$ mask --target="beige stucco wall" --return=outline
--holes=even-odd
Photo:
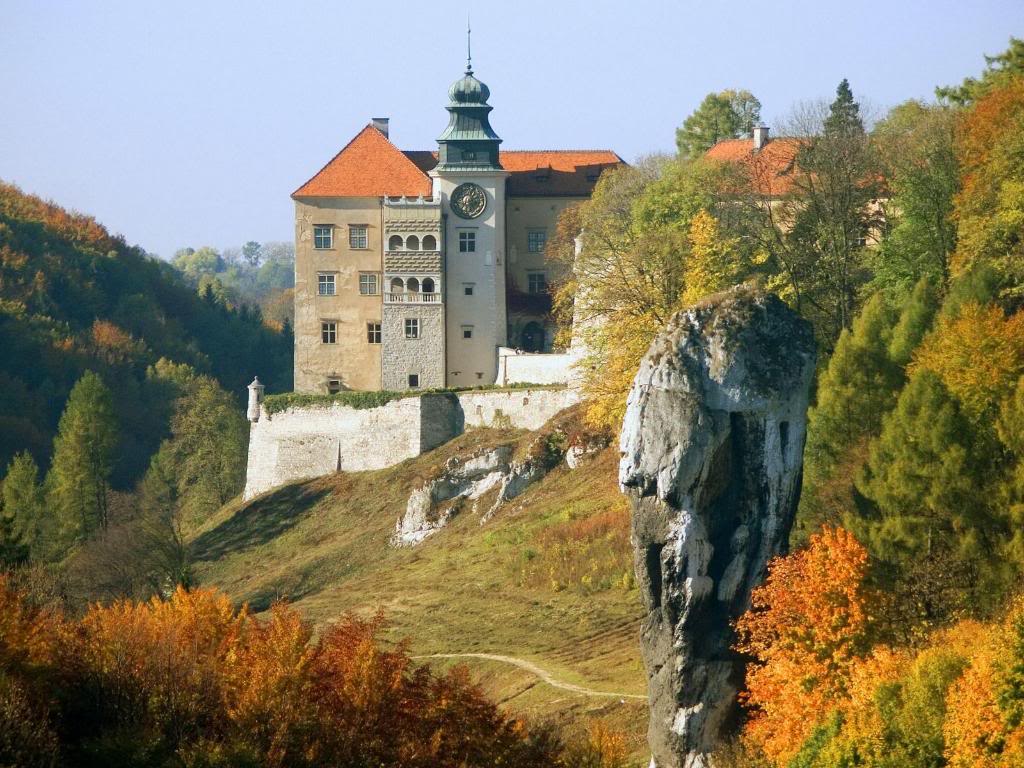
[[[381,206],[379,198],[319,198],[296,201],[296,227],[294,389],[298,392],[325,392],[328,378],[340,379],[344,388],[360,390],[381,389],[381,346],[368,344],[366,324],[381,320],[381,296],[362,296],[359,292],[359,273],[382,271]],[[334,225],[333,249],[326,250],[314,249],[313,226],[322,224]],[[349,248],[349,224],[367,224],[368,240],[366,249]],[[318,276],[319,272],[333,272],[336,276],[336,295],[318,296]],[[320,324],[323,319],[337,322],[337,344],[329,345],[321,343]]]
[[[543,253],[530,253],[528,249],[528,233],[532,230],[546,230],[548,240],[554,238],[558,217],[567,207],[582,202],[585,198],[569,197],[535,198],[510,197],[507,204],[506,237],[508,257],[508,278],[521,291],[526,292],[528,287],[527,273],[532,270],[546,270],[548,274],[548,281],[552,282],[557,275],[553,273],[553,268],[546,260]]]

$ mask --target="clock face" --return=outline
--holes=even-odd
[[[454,189],[450,198],[450,204],[453,211],[462,218],[471,219],[480,216],[486,208],[486,193],[481,187],[473,183],[463,183]]]

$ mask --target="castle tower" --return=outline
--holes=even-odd
[[[464,75],[449,88],[449,124],[438,140],[438,164],[432,171],[434,198],[440,201],[443,239],[446,298],[446,381],[448,386],[474,386],[495,383],[497,370],[497,347],[505,345],[507,329],[505,294],[505,181],[508,174],[499,163],[498,148],[501,141],[489,124],[488,87],[474,76],[469,57]]]

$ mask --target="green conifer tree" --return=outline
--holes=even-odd
[[[0,522],[0,550],[4,548],[3,541],[13,541],[15,547],[36,547],[36,543],[46,531],[46,522],[43,518],[44,510],[43,494],[39,479],[38,466],[29,452],[25,451],[15,455],[7,469],[0,496],[2,502],[3,518]],[[4,557],[0,551],[0,559]]]
[[[108,524],[107,493],[118,441],[118,426],[111,393],[98,374],[88,371],[80,379],[70,393],[64,412],[59,422],[51,468],[47,478],[47,503],[53,508],[59,519],[61,543],[66,546],[82,539]]]
[[[904,558],[924,555],[939,547],[971,558],[975,557],[986,529],[985,504],[979,497],[982,486],[981,460],[972,441],[969,425],[952,396],[935,373],[922,369],[915,372],[900,395],[894,411],[884,418],[880,436],[872,443],[867,464],[857,480],[859,491],[876,503],[881,516],[875,521],[851,521],[854,528],[865,529],[871,548],[884,558],[898,561]]]
[[[931,278],[925,277],[918,281],[911,294],[903,305],[899,320],[892,334],[892,338],[889,348],[889,355],[893,362],[905,368],[909,363],[913,353],[931,327],[938,311],[939,303],[937,292]]]
[[[826,135],[835,136],[841,136],[864,132],[864,126],[859,111],[859,105],[854,99],[853,93],[848,81],[845,77],[837,87],[835,99],[830,106],[830,111],[824,122],[824,131]]]

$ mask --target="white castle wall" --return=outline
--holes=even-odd
[[[567,384],[571,377],[571,368],[574,358],[568,353],[530,353],[518,352],[512,348],[500,347],[498,353],[498,385],[527,383],[534,384]]]
[[[521,389],[517,390],[434,394],[403,398],[373,409],[357,409],[342,405],[296,407],[270,415],[262,408],[259,420],[251,423],[246,482],[243,498],[247,500],[281,485],[340,471],[361,471],[385,468],[434,448],[470,428],[484,426],[537,429],[556,413],[578,401],[577,394],[569,389]]]

